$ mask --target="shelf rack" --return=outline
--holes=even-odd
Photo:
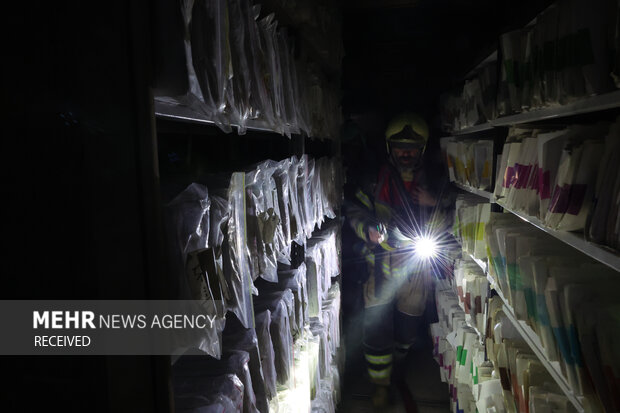
[[[471,259],[478,264],[486,276],[491,288],[495,291],[502,301],[504,312],[531,349],[541,362],[579,413],[584,413],[583,401],[581,397],[576,396],[561,370],[560,363],[556,361],[550,361],[547,357],[539,337],[532,329],[532,328],[523,321],[517,319],[511,306],[489,273],[487,263],[468,254]]]
[[[168,103],[156,100],[154,101],[155,113],[156,118],[192,123],[206,125],[211,125],[216,126],[215,122],[209,119],[204,115],[197,112],[186,106],[178,104]],[[269,127],[264,121],[252,120],[248,120],[246,127],[249,130],[264,132],[281,133]],[[238,125],[232,124],[229,126],[239,129]]]
[[[567,104],[537,109],[518,114],[500,117],[495,119],[490,122],[493,127],[509,126],[518,124],[529,123],[545,120],[565,117],[601,111],[620,107],[620,90],[599,95],[583,98]]]
[[[485,123],[468,127],[462,129],[457,131],[453,131],[452,134],[455,135],[462,135],[474,133],[493,129],[494,125],[490,122]]]
[[[578,412],[582,413],[585,411],[583,405],[583,399],[575,395],[565,376],[561,370],[560,363],[556,361],[551,361],[547,358],[543,347],[539,337],[524,321],[517,319],[511,306],[510,307],[502,296],[500,296],[504,302],[503,310],[517,330],[559,386]]]
[[[608,248],[591,242],[573,232],[561,231],[548,228],[536,217],[532,217],[506,206],[504,202],[495,198],[494,194],[489,192],[476,189],[460,183],[452,182],[455,186],[465,191],[482,197],[500,206],[505,210],[511,213],[564,243],[617,271],[620,271],[620,255]]]
[[[495,202],[495,197],[493,193],[468,186],[458,182],[453,182],[454,185],[460,189],[464,190],[465,191],[479,196],[485,198],[491,202]]]
[[[620,90],[583,98],[564,105],[560,105],[533,109],[529,111],[516,114],[499,117],[482,124],[468,127],[458,131],[447,132],[453,135],[464,135],[492,129],[498,127],[506,127],[521,124],[525,124],[552,119],[567,117],[618,108],[620,108]]]
[[[617,271],[620,271],[620,256],[604,247],[588,241],[572,232],[560,231],[555,230],[545,227],[543,223],[538,219],[514,210],[506,206],[504,202],[500,201],[495,202],[506,210],[554,237],[578,250],[596,260],[608,266]]]

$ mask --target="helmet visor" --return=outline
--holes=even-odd
[[[426,139],[421,135],[412,129],[411,125],[406,125],[401,131],[397,133],[390,136],[387,140],[392,144],[399,143],[416,144],[422,147],[426,144]]]

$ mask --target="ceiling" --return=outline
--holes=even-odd
[[[373,111],[388,113],[398,110],[412,109],[428,116],[435,116],[439,94],[459,85],[466,73],[496,49],[500,33],[524,26],[552,1],[521,0],[343,0],[343,38],[345,49],[342,83],[344,93],[343,108],[346,116]]]

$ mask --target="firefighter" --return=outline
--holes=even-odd
[[[423,157],[429,136],[429,129],[424,119],[415,114],[401,114],[389,122],[385,135],[389,162],[381,168],[374,184],[361,185],[346,210],[348,221],[363,244],[359,251],[366,263],[367,275],[363,286],[364,308],[363,345],[369,378],[376,386],[373,403],[378,408],[388,403],[393,366],[397,369],[420,334],[428,297],[432,294],[433,284],[430,261],[417,259],[409,248],[402,248],[405,243],[416,236],[439,230],[444,223],[443,215],[439,211],[438,197],[425,171]]]

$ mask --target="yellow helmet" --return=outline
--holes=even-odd
[[[390,147],[400,145],[398,144],[419,146],[423,153],[429,137],[429,129],[425,120],[420,116],[414,113],[403,113],[393,118],[387,126],[385,136],[388,153],[390,153]]]

